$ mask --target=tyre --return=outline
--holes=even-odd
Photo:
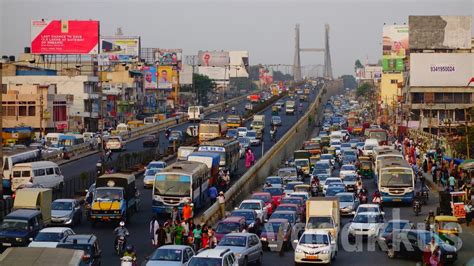
[[[244,259],[243,266],[248,266],[248,259],[246,256]]]

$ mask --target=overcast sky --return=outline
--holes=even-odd
[[[125,35],[141,35],[142,47],[182,48],[185,54],[195,54],[199,50],[249,50],[251,64],[292,64],[294,55],[294,29],[296,22],[301,24],[301,48],[322,48],[324,44],[324,23],[330,23],[330,42],[334,75],[352,74],[355,60],[375,62],[381,57],[382,24],[407,23],[409,15],[472,15],[474,11],[474,0],[397,0],[374,0],[370,1],[346,0],[282,0],[278,1],[262,0],[247,0],[243,1],[231,0],[132,0],[128,1],[118,0],[0,0],[0,55],[18,55],[30,42],[30,20],[43,18],[52,19],[100,19],[101,35],[113,35],[117,27],[121,27]],[[305,53],[301,55],[303,65],[323,64],[323,54]]]

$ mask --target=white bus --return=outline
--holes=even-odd
[[[191,121],[199,121],[204,120],[205,117],[204,112],[204,107],[202,106],[189,106],[188,109],[188,120]]]
[[[220,155],[220,159],[219,168],[229,170],[231,176],[237,173],[238,165],[240,157],[240,145],[238,141],[232,138],[223,138],[210,141],[205,141],[199,145],[198,151],[212,152]]]
[[[415,175],[412,168],[404,159],[396,158],[392,158],[381,160],[378,165],[380,169],[376,179],[377,183],[377,187],[381,194],[382,198],[382,202],[399,202],[410,203],[413,201],[415,192]]]
[[[62,189],[64,185],[64,178],[59,167],[56,163],[48,161],[36,161],[38,162],[20,163],[14,165],[12,171],[12,177],[11,181],[12,191],[16,191],[18,187],[26,185],[30,183],[33,185],[39,185],[45,188],[53,188]]]
[[[47,146],[57,147],[59,143],[59,138],[65,134],[62,133],[47,133],[45,137],[45,141]]]
[[[152,202],[152,209],[154,213],[171,213],[172,208],[175,207],[182,209],[185,203],[193,203],[196,208],[203,207],[207,203],[208,197],[207,193],[208,187],[208,182],[210,178],[210,170],[205,163],[186,161],[179,162],[176,162],[163,169],[162,171],[156,173],[153,187]]]

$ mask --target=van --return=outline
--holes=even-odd
[[[56,163],[48,161],[40,161],[36,162],[23,163],[15,164],[12,169],[12,178],[11,182],[12,186],[12,191],[16,191],[18,187],[26,185],[31,182],[34,185],[38,185],[45,188],[53,188],[62,189],[64,186],[64,177],[59,167]]]
[[[2,230],[0,232],[0,245],[3,247],[24,247],[28,246],[31,241],[35,238],[39,231],[44,227],[43,223],[42,212],[37,210],[23,209],[19,209],[12,212],[5,217],[1,225]]]
[[[64,147],[70,147],[76,145],[82,144],[86,141],[84,141],[84,136],[80,134],[66,134],[59,136],[57,147],[63,148]]]
[[[204,113],[204,107],[202,106],[189,106],[188,109],[188,120],[191,121],[198,121],[204,120],[205,116]]]
[[[369,156],[373,154],[375,148],[379,146],[379,141],[376,139],[366,139],[364,144],[363,151],[364,156]]]
[[[59,142],[59,137],[65,134],[61,133],[47,133],[45,137],[46,145],[49,146],[57,147]]]

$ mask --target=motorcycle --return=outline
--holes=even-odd
[[[276,140],[276,132],[272,130],[271,132],[270,130],[270,134],[271,140],[275,142]]]
[[[115,249],[116,255],[121,255],[125,249],[126,241],[126,240],[125,236],[119,236],[116,243]]]
[[[317,184],[312,184],[311,187],[311,192],[313,197],[318,196],[319,189],[319,185]]]
[[[134,258],[130,256],[123,256],[121,259],[121,266],[134,266],[138,265],[136,263],[136,258]]]
[[[416,216],[418,216],[421,211],[421,202],[417,199],[415,199],[413,203],[413,210]]]
[[[427,205],[429,198],[429,192],[425,190],[423,190],[422,193],[421,198],[422,196],[422,201],[423,205]]]

